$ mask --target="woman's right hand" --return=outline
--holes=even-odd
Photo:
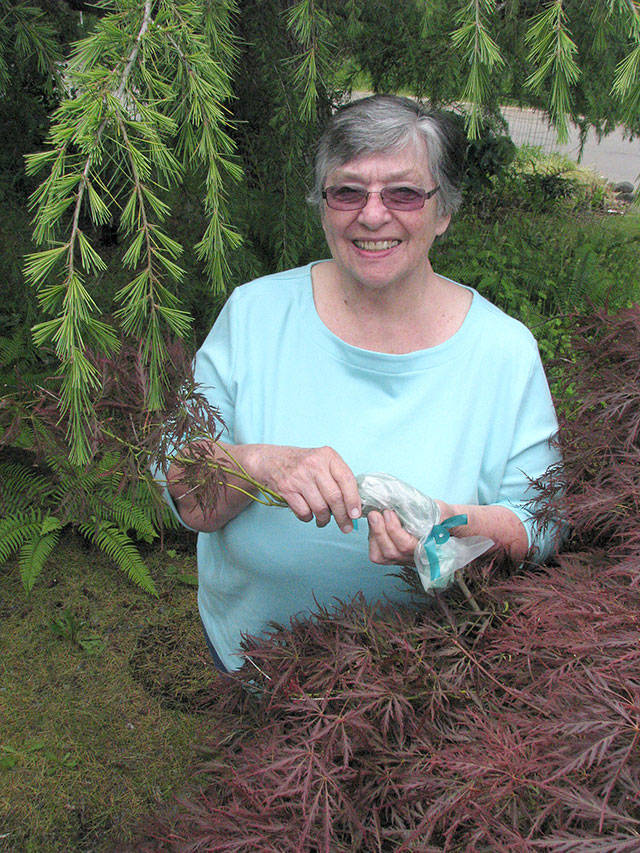
[[[270,445],[245,445],[242,463],[257,480],[282,496],[296,516],[307,523],[315,517],[318,527],[328,525],[332,515],[343,532],[350,532],[353,528],[352,520],[361,516],[361,502],[354,474],[336,451],[329,447],[310,448]]]

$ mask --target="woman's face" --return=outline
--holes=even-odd
[[[441,217],[437,212],[437,196],[426,199],[423,209],[403,211],[385,208],[379,194],[372,194],[362,210],[334,210],[323,203],[322,223],[328,245],[345,285],[377,289],[398,285],[419,285],[425,283],[430,270],[428,254],[435,237],[444,233],[450,221],[450,216]],[[324,186],[346,185],[376,192],[386,187],[408,186],[431,190],[435,185],[429,169],[426,147],[421,143],[411,143],[397,151],[364,155],[330,171]]]

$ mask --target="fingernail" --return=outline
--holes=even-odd
[[[350,533],[354,529],[352,524],[346,524],[341,527],[342,532],[346,534]]]

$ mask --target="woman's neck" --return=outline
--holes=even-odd
[[[429,348],[445,341],[460,328],[471,302],[471,294],[465,289],[437,275],[429,264],[425,279],[420,282],[408,282],[404,285],[396,284],[392,287],[368,288],[357,282],[344,282],[334,261],[314,265],[312,269],[313,294],[317,313],[324,324],[335,334],[349,344],[374,351],[398,354]]]

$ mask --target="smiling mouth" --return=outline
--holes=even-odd
[[[400,244],[402,242],[396,239],[392,240],[377,241],[365,240],[356,240],[358,239],[352,241],[357,248],[368,251],[382,251],[390,249]]]

